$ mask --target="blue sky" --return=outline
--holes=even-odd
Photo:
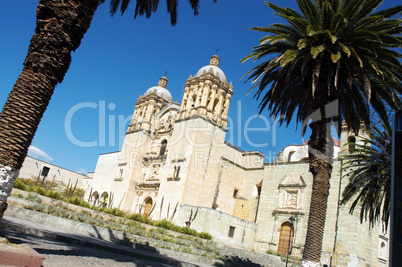
[[[79,172],[89,172],[94,171],[99,154],[120,150],[127,124],[123,124],[126,119],[131,117],[137,98],[149,88],[157,84],[159,78],[167,73],[168,82],[167,89],[171,92],[174,101],[181,102],[185,80],[209,63],[210,57],[219,49],[218,54],[221,59],[220,66],[229,81],[233,81],[234,93],[229,110],[229,116],[233,122],[228,125],[229,130],[226,140],[244,150],[258,150],[264,153],[269,163],[283,147],[296,143],[300,144],[308,139],[308,135],[303,139],[295,123],[280,127],[265,113],[258,119],[258,101],[252,98],[252,94],[245,96],[252,85],[239,80],[246,72],[256,65],[250,61],[241,64],[239,60],[251,53],[252,47],[257,45],[263,34],[248,29],[254,26],[263,26],[282,21],[260,0],[219,0],[214,5],[213,0],[202,0],[200,4],[199,15],[194,17],[188,1],[179,0],[178,24],[172,28],[165,1],[160,1],[159,9],[149,20],[144,17],[133,18],[135,4],[133,0],[124,16],[117,15],[112,18],[109,14],[108,3],[98,8],[91,25],[80,46],[72,55],[72,64],[62,83],[58,85],[42,120],[32,144],[31,155],[54,164]],[[0,104],[3,106],[11,89],[22,69],[22,64],[26,55],[30,39],[34,33],[36,5],[39,1],[28,0],[4,1],[0,13],[0,35],[3,39],[0,43]],[[294,1],[274,0],[273,3],[284,6],[296,7]],[[387,7],[398,4],[397,0],[387,1],[380,7]]]

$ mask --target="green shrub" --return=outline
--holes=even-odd
[[[113,210],[110,208],[106,207],[102,207],[101,211],[102,209],[102,212],[110,214],[113,214]]]
[[[25,191],[27,187],[25,183],[23,182],[21,178],[17,178],[15,182],[13,187],[18,189],[23,190]]]
[[[80,213],[78,214],[82,215],[91,216],[92,218],[92,214],[89,212],[85,210],[82,210],[78,212]],[[94,217],[96,217],[95,215]]]
[[[35,185],[33,186],[32,186],[27,190],[32,191],[44,196],[46,195],[46,191],[43,187]]]
[[[28,186],[32,186],[36,185],[36,180],[24,178],[17,178],[26,185]]]
[[[212,238],[212,237],[209,233],[205,232],[201,232],[197,234],[197,237],[209,240],[213,239]]]
[[[101,212],[103,212],[104,207],[103,209],[103,207],[91,206],[91,209]]]
[[[89,203],[85,202],[84,200],[77,196],[73,196],[68,198],[67,197],[66,202],[76,205],[77,205],[88,208],[90,208],[90,207]]]
[[[189,253],[190,254],[194,252],[189,248],[187,247],[183,247],[181,250],[181,252],[185,253]]]
[[[143,223],[153,225],[153,221],[148,218],[143,216],[140,214],[137,213],[135,214],[126,215],[126,218]]]
[[[117,208],[113,208],[111,214],[116,215],[114,216],[126,217],[126,213],[122,211]]]
[[[14,193],[12,194],[11,195],[11,196],[19,198],[24,198],[24,196],[20,193]]]
[[[168,235],[164,235],[161,239],[161,241],[172,243],[176,243],[176,240],[172,237]]]
[[[40,203],[36,203],[32,205],[28,205],[24,206],[25,209],[29,209],[35,211],[46,213],[47,213],[47,211],[46,206]]]
[[[196,236],[197,236],[197,231],[188,227],[180,227],[179,231],[178,232],[185,234]]]
[[[168,234],[168,231],[166,229],[162,228],[157,228],[156,231],[158,233],[164,235]]]
[[[26,200],[38,203],[41,203],[41,197],[34,193],[29,193],[25,198]]]
[[[85,190],[81,188],[76,188],[73,194],[74,195],[78,196],[79,197],[83,198],[85,194]]]
[[[61,194],[59,192],[52,190],[48,191],[47,191],[45,195],[50,198],[60,200],[63,198]]]
[[[164,219],[161,221],[156,221],[152,224],[155,226],[163,228],[168,230],[177,231],[181,228],[168,221]]]
[[[156,239],[158,235],[155,230],[151,229],[152,230],[147,231],[145,236],[152,239]]]
[[[139,223],[132,220],[127,220],[126,219],[125,224],[132,227],[138,227],[141,225]]]

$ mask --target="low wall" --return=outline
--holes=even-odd
[[[211,234],[215,240],[216,238],[227,245],[244,248],[252,250],[255,240],[256,224],[240,218],[210,208],[185,205],[181,205],[176,218],[174,220],[175,224],[182,226],[186,225],[186,221],[189,221],[190,215],[194,218],[196,211],[197,213],[195,218],[191,223],[191,228],[196,230],[199,232],[207,232]],[[232,229],[233,237],[229,236],[230,227]]]

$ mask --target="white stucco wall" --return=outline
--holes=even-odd
[[[37,180],[39,175],[42,182],[43,177],[41,174],[44,167],[50,168],[48,174],[46,178],[47,181],[59,181],[67,186],[69,182],[71,184],[74,186],[77,181],[77,188],[83,188],[83,181],[86,177],[86,175],[69,170],[52,164],[47,162],[43,161],[27,156],[24,161],[21,170],[20,168],[19,178],[27,178]]]

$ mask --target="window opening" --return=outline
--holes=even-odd
[[[174,178],[178,178],[179,176],[180,170],[180,166],[176,166],[174,170]]]
[[[256,185],[256,189],[257,197],[260,197],[261,193],[261,185]]]
[[[239,190],[238,189],[234,189],[233,196],[235,198],[239,197],[238,196],[238,192]]]
[[[350,136],[347,138],[348,144],[349,142],[348,148],[349,152],[354,152],[355,148],[356,139],[355,136]]]
[[[41,175],[45,177],[47,177],[50,170],[50,168],[45,166],[42,168],[42,170]]]
[[[165,155],[167,145],[167,141],[165,140],[163,140],[161,144],[161,148],[160,151],[159,156],[161,156]]]
[[[229,230],[228,237],[233,238],[234,236],[235,231],[236,227],[232,226],[230,226]]]
[[[290,153],[289,151],[288,158],[288,162],[291,162],[292,158],[295,153],[295,151],[291,151]]]

